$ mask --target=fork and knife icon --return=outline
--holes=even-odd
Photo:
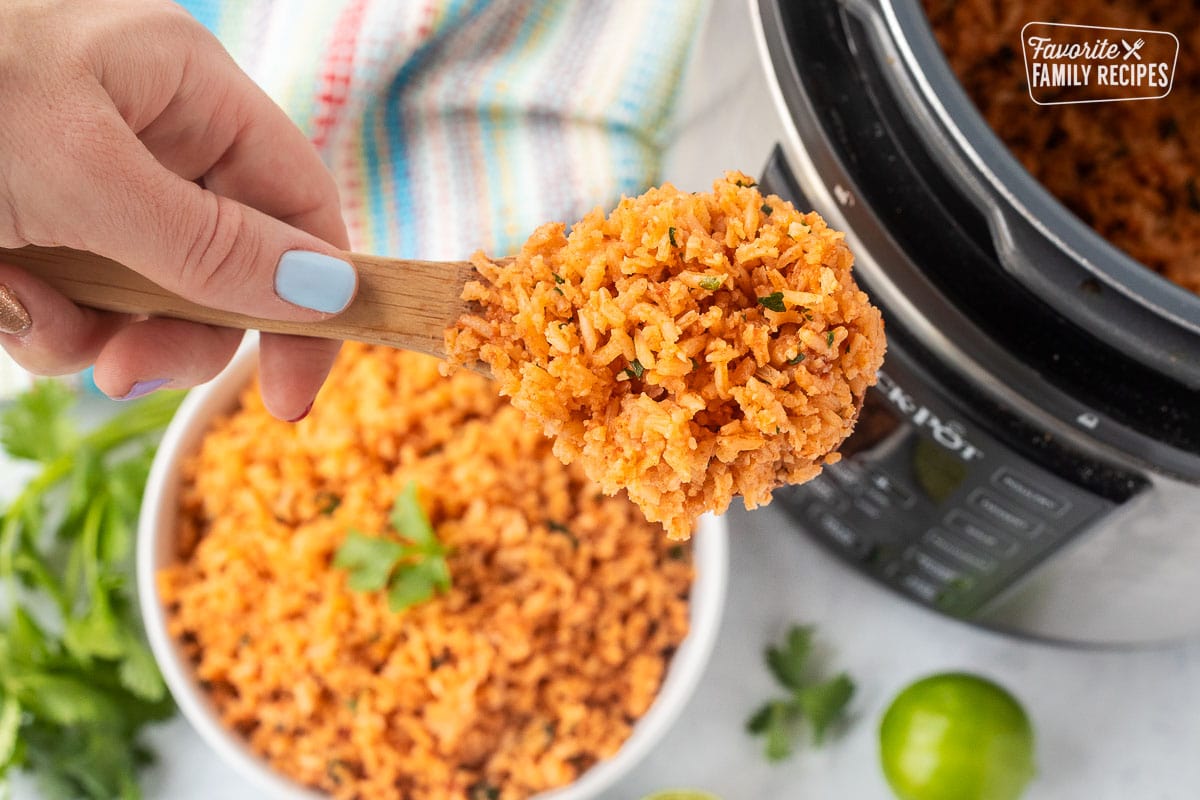
[[[1140,61],[1143,59],[1138,51],[1146,44],[1144,39],[1139,38],[1131,45],[1125,40],[1121,38],[1121,43],[1125,49],[1125,53],[1122,59],[1127,61],[1131,56]]]

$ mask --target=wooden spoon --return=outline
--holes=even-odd
[[[336,317],[316,322],[285,322],[219,310],[196,304],[168,291],[121,264],[89,252],[32,246],[19,249],[0,249],[0,261],[23,268],[79,304],[103,310],[168,317],[226,327],[380,344],[445,357],[444,333],[468,308],[460,296],[465,282],[480,277],[471,263],[404,260],[349,253],[345,254],[358,270],[358,292],[349,306]]]

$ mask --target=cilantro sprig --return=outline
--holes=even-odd
[[[799,734],[801,720],[808,720],[813,743],[820,746],[832,725],[842,718],[855,689],[853,682],[845,672],[823,681],[810,681],[808,664],[814,630],[809,626],[792,626],[781,644],[767,647],[765,654],[767,666],[779,684],[788,692],[787,696],[766,702],[746,721],[746,729],[750,734],[764,737],[764,754],[769,761],[776,762],[790,757]]]
[[[355,530],[349,532],[335,554],[333,566],[347,571],[347,585],[353,590],[361,592],[376,592],[386,588],[389,607],[393,613],[424,602],[450,589],[451,578],[446,558],[448,550],[437,538],[429,519],[419,502],[417,484],[410,481],[395,498],[390,516],[390,524],[395,536],[370,536]]]
[[[46,798],[138,798],[137,770],[152,757],[136,740],[145,724],[170,717],[174,708],[143,636],[133,598],[131,554],[136,518],[158,435],[172,418],[182,393],[160,392],[131,405],[85,434],[73,424],[74,392],[57,382],[40,381],[0,413],[0,445],[12,459],[29,462],[35,473],[6,507],[0,507],[0,592],[7,622],[0,622],[0,795],[11,770],[32,771]]]

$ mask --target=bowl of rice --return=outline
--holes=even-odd
[[[248,346],[218,380],[190,394],[162,441],[147,486],[139,532],[138,589],[148,638],[171,692],[188,720],[219,755],[270,797],[429,798],[575,800],[599,797],[655,746],[688,701],[711,653],[721,615],[728,566],[725,522],[711,515],[702,517],[690,542],[672,541],[623,495],[606,496],[576,468],[555,459],[550,441],[484,378],[463,369],[444,377],[431,357],[348,343],[309,417],[294,425],[271,419],[257,395],[254,348]],[[444,580],[411,579],[420,558],[398,559],[394,568],[345,558],[350,539],[396,553],[416,540],[400,520],[416,513],[430,534]]]

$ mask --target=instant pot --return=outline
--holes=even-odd
[[[775,494],[800,526],[864,573],[917,602],[962,619],[1038,637],[1103,644],[1147,643],[1200,634],[1200,297],[1170,283],[1118,251],[1066,210],[1018,164],[975,109],[944,59],[918,1],[909,0],[749,0],[769,93],[758,122],[773,131],[774,147],[760,180],[763,189],[820,212],[834,227],[847,231],[859,282],[883,312],[890,344],[884,367],[840,460],[812,482]]]

